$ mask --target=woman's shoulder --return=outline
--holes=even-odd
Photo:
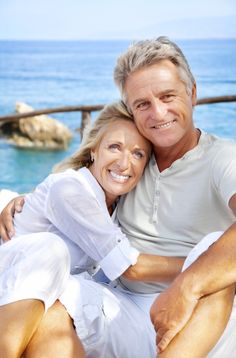
[[[100,186],[94,177],[91,173],[87,168],[84,167],[78,170],[70,169],[60,173],[51,174],[51,178],[49,178],[50,182],[49,186],[51,192],[57,193],[61,196],[65,195],[70,197],[76,194],[76,195],[81,197],[88,198],[94,197],[100,201],[104,201],[104,193]]]

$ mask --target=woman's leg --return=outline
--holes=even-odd
[[[67,283],[69,277],[70,261],[69,254],[66,246],[62,240],[56,236],[48,233],[26,235],[15,239],[0,246],[0,349],[0,357],[20,357],[38,326],[46,309],[51,306],[62,293]]]
[[[234,286],[201,299],[191,319],[184,328],[174,339],[169,345],[164,352],[158,355],[158,358],[202,358],[207,356],[207,355],[215,345],[221,336],[228,322],[230,315],[235,292],[235,286]]]
[[[82,345],[77,336],[71,319],[64,307],[58,300],[47,312],[43,318],[39,327],[28,345],[24,355],[25,358],[55,358],[53,357],[62,358],[85,358],[85,353]]]
[[[21,357],[21,355],[31,338],[33,334],[41,320],[44,312],[44,305],[41,301],[35,300],[23,300],[17,302],[11,303],[0,307],[0,352],[0,357],[9,358]]]

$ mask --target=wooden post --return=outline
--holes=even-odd
[[[86,125],[90,124],[91,118],[91,113],[90,111],[86,111],[82,110],[82,114],[81,118],[82,117],[80,130],[81,138],[82,140],[84,130],[86,126]]]

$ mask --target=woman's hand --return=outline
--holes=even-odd
[[[7,206],[3,209],[0,215],[0,237],[1,237],[3,241],[7,241],[11,239],[15,232],[13,222],[13,218],[15,213],[17,212],[21,212],[24,204],[24,196],[18,196],[10,201]]]

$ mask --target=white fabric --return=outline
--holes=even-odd
[[[106,275],[111,281],[120,275],[131,265],[135,264],[139,253],[135,248],[132,248],[127,239],[118,226],[114,224],[108,212],[105,201],[105,196],[103,191],[93,176],[87,168],[83,168],[77,171],[70,169],[62,173],[52,174],[45,179],[42,183],[37,186],[34,192],[26,195],[25,200],[25,204],[21,213],[15,214],[14,221],[16,233],[15,237],[36,232],[51,232],[56,234],[64,240],[69,250],[71,257],[71,273],[77,273],[87,270],[91,273],[95,272],[99,263]]]
[[[176,160],[170,167],[161,172],[158,168],[154,156],[150,161],[141,180],[133,191],[129,193],[118,202],[117,214],[122,230],[130,240],[131,244],[141,252],[149,253],[167,256],[175,256],[186,257],[192,248],[208,233],[218,231],[224,231],[235,221],[235,217],[228,206],[229,199],[236,193],[236,142],[223,140],[202,132],[198,145],[187,153],[180,159]],[[122,277],[121,282],[127,289],[137,292],[161,292],[167,285],[133,282],[129,281]]]
[[[225,329],[223,334],[218,342],[212,351],[208,354],[207,358],[223,358],[221,357],[230,358],[236,358],[236,335],[235,337],[236,329],[236,299],[235,297],[231,315],[230,319]],[[209,246],[213,244],[222,234],[222,232],[215,232],[206,236],[205,238],[201,240],[199,244],[195,246],[193,250],[189,254],[183,266],[183,270],[184,270],[194,262],[203,252],[207,250]]]
[[[86,357],[91,358],[152,358],[156,357],[155,334],[153,327],[150,320],[149,312],[151,304],[157,296],[156,294],[143,294],[133,293],[125,290],[115,282],[105,285],[99,284],[80,275],[71,276],[66,289],[60,297],[60,300],[74,320],[75,327],[78,335],[82,341],[86,351]],[[208,356],[208,358],[235,358],[236,354],[236,341],[234,332],[236,332],[236,301],[235,299],[233,310],[228,324],[221,338],[213,350]],[[221,236],[221,231],[207,235],[189,254],[183,267],[186,268],[203,252],[214,242]]]
[[[156,356],[155,338],[155,332],[149,316],[149,309],[156,295],[141,295],[125,291],[118,287],[114,287],[112,283],[108,285],[95,283],[93,280],[84,279],[83,274],[71,276],[66,289],[60,298],[60,300],[64,305],[71,316],[74,320],[76,331],[84,346],[87,358],[153,358]]]
[[[224,230],[234,219],[227,206],[229,198],[236,192],[236,165],[235,144],[223,144],[215,138],[208,135],[202,134],[199,145],[175,163],[168,169],[160,173],[155,163],[151,160],[141,183],[133,194],[128,194],[126,203],[121,205],[118,211],[119,219],[132,243],[141,251],[156,253],[169,256],[186,255],[205,234],[211,231]],[[66,289],[60,297],[61,300],[74,320],[78,334],[82,339],[88,358],[144,358],[155,358],[155,333],[149,317],[149,308],[157,294],[150,294],[162,290],[164,286],[150,285],[143,286],[126,281],[112,283],[108,286],[96,283],[83,277],[71,276]],[[233,353],[236,340],[228,336],[226,345]],[[230,319],[229,331],[232,335],[235,320]],[[221,357],[233,358],[235,354],[227,355],[222,351]],[[132,292],[130,291],[151,292],[145,294]],[[131,291],[125,290],[119,286],[128,287]],[[218,353],[221,349],[218,344]]]
[[[65,244],[60,238],[51,233],[35,233],[37,234],[24,235],[7,242],[0,246],[0,305],[24,299],[38,299],[43,301],[45,305],[45,312],[51,306],[64,290],[69,279],[70,267],[70,260],[69,253]]]

